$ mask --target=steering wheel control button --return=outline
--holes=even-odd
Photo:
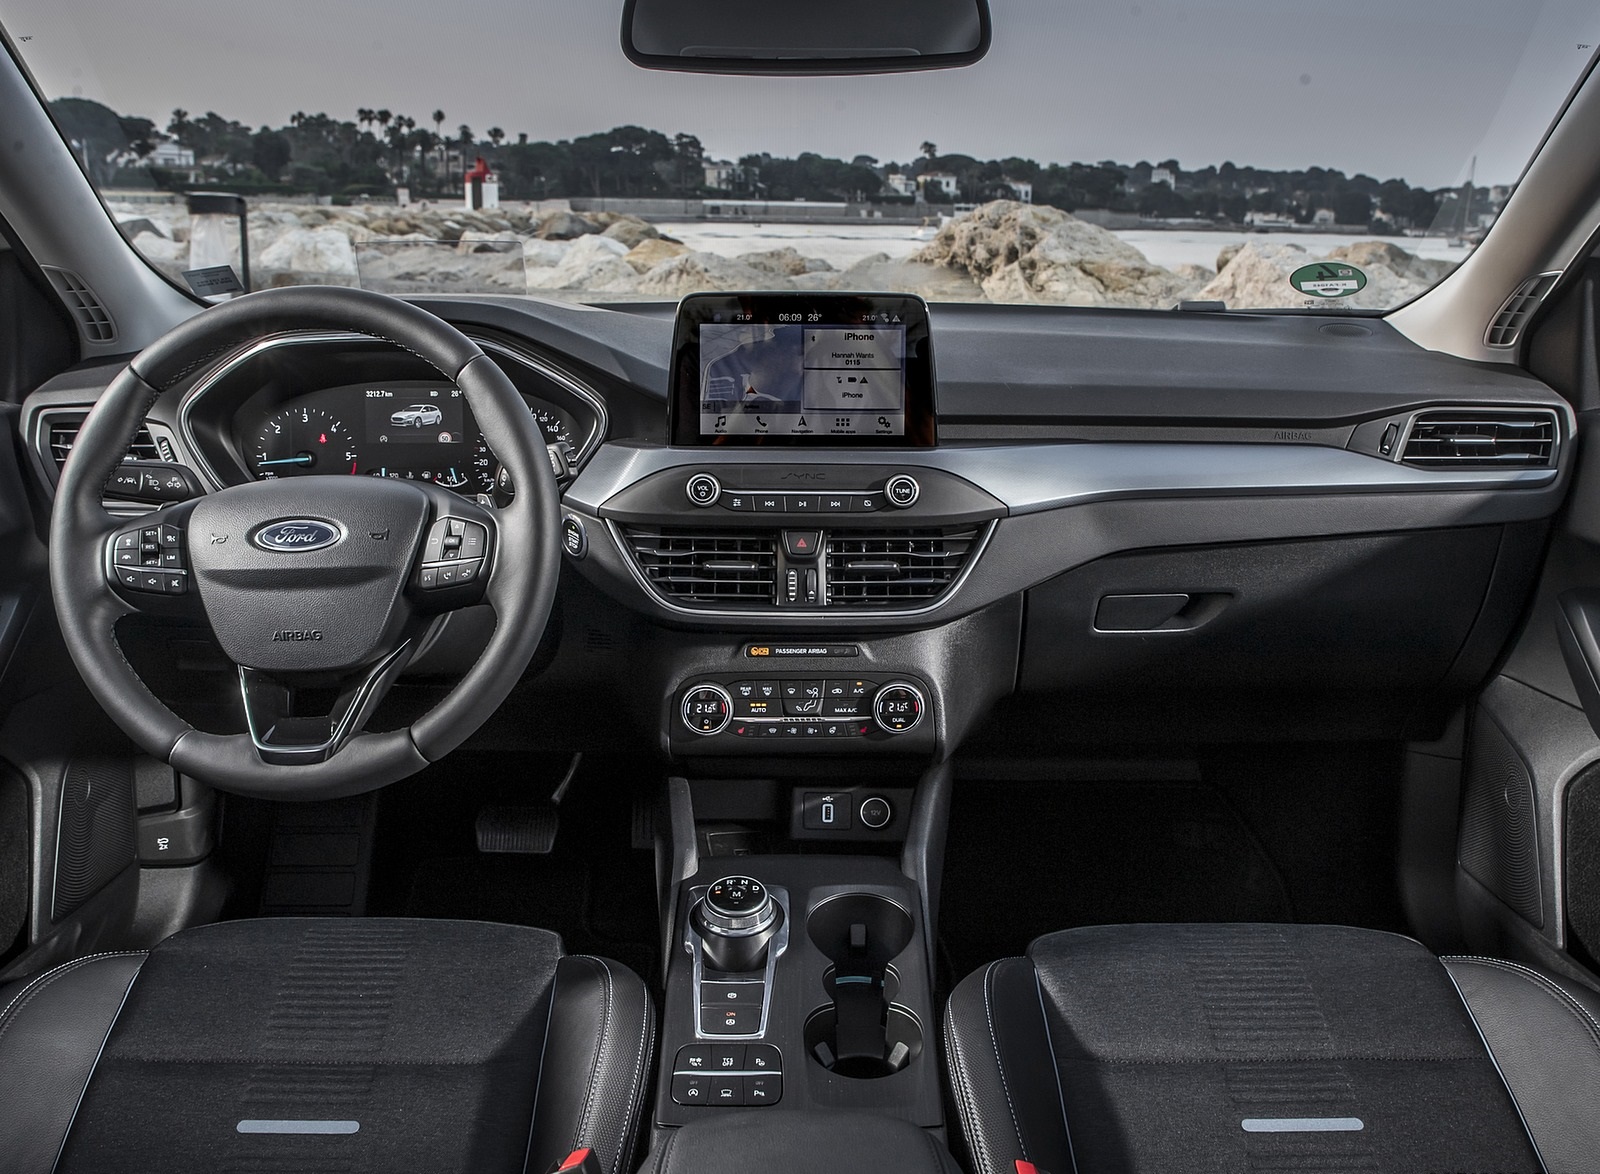
[[[821,545],[821,532],[814,530],[786,530],[781,533],[785,552],[790,559],[810,560],[816,557]]]
[[[119,586],[144,593],[179,595],[188,594],[187,566],[182,548],[181,530],[177,526],[164,524],[157,526],[145,526],[116,533],[110,540],[111,578]]]
[[[729,692],[718,684],[703,683],[692,687],[684,696],[681,708],[682,721],[691,732],[702,735],[715,735],[727,727],[733,716],[733,704]]]
[[[890,734],[899,734],[909,732],[920,723],[925,705],[923,696],[916,687],[904,682],[891,682],[880,689],[873,700],[873,717],[880,729]]]
[[[722,492],[722,487],[716,478],[709,473],[701,472],[693,475],[687,481],[685,490],[690,502],[697,507],[708,507],[716,504]]]
[[[562,540],[565,553],[574,560],[581,560],[586,556],[588,549],[588,541],[585,528],[581,520],[572,515],[567,515],[563,518],[562,529]]]
[[[908,508],[916,503],[920,495],[920,486],[916,479],[906,474],[898,474],[889,478],[885,485],[884,494],[889,503],[897,508]]]
[[[425,590],[457,586],[471,582],[480,576],[488,545],[488,530],[484,525],[470,520],[443,516],[431,525],[424,543],[423,565],[419,573],[418,585]]]
[[[871,796],[862,802],[858,814],[863,827],[878,831],[888,825],[894,814],[888,801],[879,796]]]

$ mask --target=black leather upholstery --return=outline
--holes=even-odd
[[[1521,965],[1487,958],[1463,957],[1444,959],[1523,1116],[1547,1171],[1584,1171],[1600,1164],[1600,1061],[1600,1022],[1589,1005],[1592,994]]]
[[[643,983],[626,968],[597,958],[563,957],[557,935],[522,927],[451,921],[286,918],[222,923],[176,934],[148,953],[80,959],[42,975],[0,1012],[0,1165],[5,1174],[153,1171],[360,1169],[540,1173],[573,1148],[593,1148],[608,1174],[630,1170],[648,1078],[654,1016]]]
[[[147,955],[139,952],[94,955],[68,962],[38,977],[0,1007],[0,1106],[0,1167],[9,1172],[52,1171],[79,1100],[129,988]]]
[[[959,1174],[959,1169],[933,1134],[907,1122],[877,1115],[831,1112],[821,1113],[763,1109],[759,1113],[727,1114],[672,1130],[658,1149],[649,1168],[652,1174],[917,1174]]]
[[[1055,1174],[1165,1171],[1414,1170],[1533,1170],[1576,1171],[1594,1168],[1600,1133],[1593,1107],[1600,1084],[1600,1026],[1585,996],[1529,970],[1490,960],[1438,960],[1409,938],[1336,926],[1141,926],[1083,928],[1038,939],[1025,959],[1002,960],[967,978],[951,995],[946,1024],[946,1058],[972,1169],[979,1174],[1012,1174],[1019,1158]]]

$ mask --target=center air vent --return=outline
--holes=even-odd
[[[1553,465],[1559,426],[1554,412],[1544,410],[1451,409],[1419,413],[1406,440],[1401,460],[1408,464],[1426,467],[1485,468],[1523,467],[1544,468]]]
[[[698,606],[767,605],[774,603],[777,572],[776,538],[774,534],[708,530],[690,527],[660,526],[627,526],[623,532],[648,582],[672,602]]]
[[[953,529],[914,529],[860,533],[842,532],[828,535],[826,547],[826,582],[829,607],[894,608],[933,600],[948,590],[960,574],[976,542],[978,531],[972,528]]]
[[[58,472],[63,467],[80,431],[83,421],[83,417],[56,417],[49,420],[47,434],[48,450]],[[159,445],[147,426],[141,426],[123,459],[130,461],[171,461],[176,458],[169,445]]]

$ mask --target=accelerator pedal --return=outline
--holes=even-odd
[[[481,808],[474,823],[479,853],[547,855],[553,851],[559,829],[559,807],[570,788],[581,764],[583,754],[575,752],[564,775],[547,802],[533,805],[489,806]]]
[[[477,814],[475,827],[478,850],[482,853],[503,854],[549,854],[553,849],[559,829],[559,809],[553,805],[542,804],[526,806],[491,806],[482,808]]]

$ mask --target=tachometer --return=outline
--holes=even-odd
[[[268,418],[257,431],[250,461],[252,471],[258,479],[313,473],[358,473],[358,456],[351,433],[344,422],[323,409],[301,406],[281,410]]]

